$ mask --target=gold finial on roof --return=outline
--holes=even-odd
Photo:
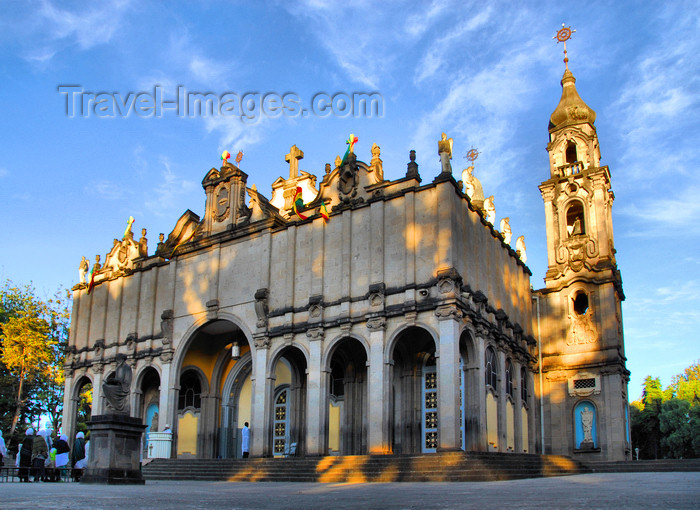
[[[570,26],[567,28],[563,22],[561,29],[557,31],[556,35],[552,38],[557,40],[557,43],[562,42],[564,43],[564,61],[567,71],[568,69],[568,57],[566,43],[572,36],[577,30],[572,30]]]

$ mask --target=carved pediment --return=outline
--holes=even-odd
[[[178,220],[174,228],[163,245],[159,247],[159,250],[157,254],[165,258],[169,258],[173,256],[176,250],[185,244],[192,241],[197,235],[198,228],[200,224],[200,219],[198,215],[188,209]]]

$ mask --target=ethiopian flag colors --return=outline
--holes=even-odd
[[[293,210],[296,215],[302,220],[306,220],[307,217],[300,213],[299,209],[303,208],[302,188],[297,186],[295,195],[293,201]]]

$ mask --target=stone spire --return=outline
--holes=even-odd
[[[593,124],[596,118],[596,113],[582,100],[577,91],[575,85],[576,80],[572,72],[567,68],[561,81],[562,89],[562,95],[559,103],[550,118],[549,128],[550,132],[566,125],[586,122]]]

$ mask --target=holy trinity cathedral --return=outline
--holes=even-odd
[[[358,160],[353,150],[326,167],[321,179],[298,168],[304,153],[294,145],[287,155],[290,176],[273,182],[270,200],[248,183],[248,175],[228,161],[204,174],[205,209],[202,218],[188,209],[154,251],[149,251],[144,229],[138,242],[129,228],[102,261],[81,264],[81,282],[75,286],[69,352],[66,359],[64,431],[74,431],[78,396],[87,383],[94,389],[92,414],[104,413],[103,381],[115,370],[117,354],[125,354],[133,373],[130,397],[131,415],[143,419],[149,430],[161,431],[167,423],[173,430],[173,457],[240,457],[240,432],[245,421],[251,424],[251,456],[426,453],[453,450],[566,454],[582,460],[627,459],[630,454],[626,370],[620,305],[624,296],[613,243],[611,173],[601,164],[594,112],[578,95],[573,74],[567,67],[562,80],[562,96],[549,121],[549,171],[541,169],[548,261],[544,288],[533,291],[522,237],[513,249],[508,221],[496,222],[492,196],[487,199],[471,167],[456,182],[450,165],[451,143],[444,135],[438,143],[442,171],[430,181],[422,178],[412,150],[404,178],[384,180],[380,149],[374,144],[370,164]]]

